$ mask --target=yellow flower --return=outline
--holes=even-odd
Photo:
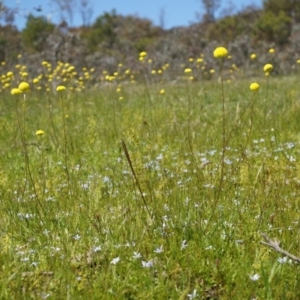
[[[11,94],[13,95],[17,95],[22,93],[22,91],[18,88],[14,88],[11,90]]]
[[[29,84],[26,82],[22,82],[20,83],[18,88],[20,88],[18,89],[22,91],[20,92],[25,92],[29,90],[30,88]]]
[[[214,50],[213,55],[216,58],[223,58],[227,56],[228,54],[228,50],[226,48],[222,47],[218,47]]]
[[[143,51],[144,52],[140,52],[140,57],[145,57],[147,54],[147,52]]]
[[[42,130],[37,130],[35,134],[38,136],[40,136],[44,135],[44,131]]]
[[[259,88],[259,84],[255,82],[253,83],[251,83],[250,86],[250,90],[255,91],[257,91]]]
[[[164,95],[165,94],[165,90],[163,89],[161,89],[160,92],[161,95]]]
[[[65,90],[67,88],[64,86],[58,86],[56,89],[56,91],[60,92]]]
[[[275,54],[275,49],[274,48],[270,48],[269,51],[269,53],[273,54],[274,52]]]
[[[215,72],[214,68],[213,70],[212,68],[210,71],[211,74],[214,74]]]
[[[297,62],[297,64],[300,64],[300,59],[298,59]]]
[[[192,69],[188,68],[187,67],[184,71],[184,73],[186,73],[187,74],[192,72]]]
[[[195,60],[193,58],[189,58],[189,62],[193,63],[192,62]]]
[[[250,58],[253,60],[257,58],[255,57],[257,57],[255,53],[251,54]]]
[[[273,65],[271,64],[266,64],[263,69],[265,73],[266,72],[269,72],[273,70]]]
[[[14,76],[13,75],[13,72],[9,71],[8,73],[7,71],[7,76],[10,77]]]

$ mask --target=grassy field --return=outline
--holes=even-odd
[[[272,239],[280,240],[282,248],[297,256],[300,252],[299,207],[300,172],[298,164],[300,157],[300,94],[298,77],[281,78],[261,75],[255,79],[261,87],[255,93],[248,88],[252,80],[226,80],[196,81],[161,82],[150,84],[124,84],[118,89],[116,84],[98,87],[90,87],[80,92],[67,90],[57,93],[32,90],[24,95],[10,95],[9,91],[2,93],[0,115],[0,165],[1,220],[0,237],[1,252],[0,299],[300,299],[300,270],[296,262],[280,254],[261,242],[263,232]]]

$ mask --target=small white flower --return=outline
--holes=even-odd
[[[92,249],[94,250],[92,251],[97,252],[101,251],[101,246],[97,246]]]
[[[107,183],[111,181],[109,177],[105,176],[104,178],[103,176],[103,183]]]
[[[134,250],[134,254],[133,257],[134,259],[138,259],[141,258],[141,254],[139,252],[135,252]]]
[[[146,262],[148,261],[142,261],[142,266],[145,268],[149,268],[153,267],[153,262],[151,259],[150,261]]]
[[[185,249],[188,245],[187,246],[186,240],[183,240],[181,246],[180,250],[181,250]]]
[[[75,239],[76,241],[81,239],[81,236],[78,234],[77,234],[73,237],[74,241]]]
[[[25,262],[29,261],[29,258],[27,257],[25,257],[20,260],[21,262]]]
[[[114,265],[115,265],[121,260],[119,259],[121,258],[117,257],[113,259],[110,263]]]
[[[284,264],[288,262],[288,260],[286,256],[284,257],[280,257],[279,256],[278,261],[280,264]]]
[[[188,298],[191,299],[195,299],[197,296],[197,291],[195,288],[192,293],[187,295]]]
[[[162,253],[163,251],[163,246],[161,246],[157,248],[153,251],[156,253]]]
[[[258,274],[250,275],[249,273],[250,280],[254,281],[258,281],[260,277],[260,275]]]

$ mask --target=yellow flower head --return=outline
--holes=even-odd
[[[257,91],[259,88],[259,84],[255,82],[253,83],[251,83],[250,86],[250,90],[255,91]]]
[[[275,53],[275,49],[274,48],[270,48],[269,51],[270,55],[271,54]]]
[[[29,90],[30,88],[29,84],[26,82],[22,82],[20,83],[18,88],[20,88],[18,89],[22,91],[20,92],[25,92]]]
[[[164,95],[165,94],[165,90],[163,89],[161,89],[160,92],[161,95]]]
[[[253,60],[257,58],[255,57],[257,57],[255,53],[251,54],[250,58]]]
[[[37,130],[36,132],[36,136],[40,136],[44,135],[44,131],[42,130]]]
[[[266,72],[269,72],[273,70],[273,65],[271,64],[266,64],[263,69],[265,73]]]
[[[192,72],[192,69],[188,68],[187,67],[184,71],[184,73],[188,74]]]
[[[67,88],[64,86],[57,86],[56,91],[60,92],[65,90]]]
[[[228,50],[226,48],[222,47],[218,47],[214,50],[213,55],[216,58],[223,58],[227,56],[228,56]]]
[[[22,93],[22,91],[18,88],[14,88],[11,90],[11,94],[13,95],[17,95]]]
[[[147,52],[143,51],[144,52],[140,52],[140,57],[144,57],[147,56]]]

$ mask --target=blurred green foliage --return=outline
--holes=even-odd
[[[30,14],[27,18],[26,26],[22,32],[22,38],[25,45],[28,50],[33,51],[42,51],[44,47],[47,37],[54,31],[55,25],[47,21],[48,20],[44,17],[36,17]]]
[[[261,16],[255,23],[254,28],[254,34],[256,38],[261,39],[268,41],[273,42],[281,46],[287,43],[290,35],[291,30],[292,20],[284,11],[280,11],[277,15],[271,11],[265,11]]]

